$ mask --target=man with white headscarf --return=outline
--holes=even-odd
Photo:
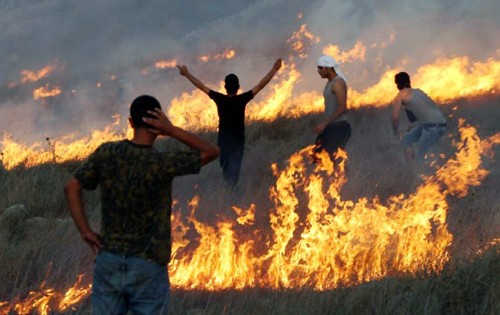
[[[323,55],[318,60],[317,67],[318,74],[323,78],[328,80],[323,91],[326,117],[319,123],[315,126],[314,131],[318,135],[316,139],[317,151],[326,150],[330,155],[333,161],[334,154],[337,152],[338,148],[344,148],[351,134],[351,127],[345,115],[347,108],[347,89],[346,78],[340,70],[335,60],[331,56]]]

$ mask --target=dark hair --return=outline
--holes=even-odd
[[[400,72],[395,75],[395,82],[397,86],[398,89],[400,90],[404,88],[411,88],[411,84],[410,77],[407,72]]]
[[[225,86],[227,94],[236,94],[240,86],[239,85],[239,80],[237,76],[235,74],[231,73],[232,74],[228,74],[225,78]]]
[[[130,115],[135,128],[154,128],[154,127],[144,122],[141,118],[146,117],[153,118],[153,116],[147,113],[150,110],[157,108],[161,109],[161,106],[157,99],[151,96],[147,95],[143,95],[136,98],[132,103],[130,107]]]

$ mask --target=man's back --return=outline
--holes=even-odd
[[[245,127],[244,123],[245,113],[245,108],[249,101],[253,99],[253,94],[251,90],[241,94],[230,96],[210,90],[209,97],[216,102],[219,119],[219,134],[222,136],[229,135],[234,138],[244,140],[244,133]]]
[[[135,256],[156,261],[162,265],[167,264],[170,256],[170,214],[172,181],[175,176],[198,172],[200,168],[200,156],[198,152],[174,152],[160,153],[151,146],[139,145],[126,140],[107,143],[99,147],[79,169],[75,175],[84,188],[93,189],[99,184],[101,193],[102,211],[102,232],[103,248],[112,252]]]
[[[403,100],[403,106],[408,110],[412,112],[419,122],[424,123],[444,123],[445,119],[439,108],[431,98],[421,90],[419,89],[412,88],[409,92],[407,96]]]

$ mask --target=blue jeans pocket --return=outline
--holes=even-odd
[[[115,262],[111,259],[105,255],[99,254],[96,258],[96,262],[94,268],[94,272],[92,290],[93,294],[110,295],[118,295],[121,290],[121,276],[119,270],[119,264]]]
[[[153,299],[160,299],[168,293],[169,286],[169,282],[167,274],[166,267],[158,264],[154,262],[141,259],[134,259],[134,263],[130,265],[130,272],[127,276],[131,290],[136,292],[138,296],[147,297]]]

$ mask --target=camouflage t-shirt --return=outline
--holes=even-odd
[[[103,248],[115,253],[134,256],[153,260],[165,266],[170,260],[171,248],[171,211],[172,199],[171,194],[173,177],[180,175],[198,173],[201,167],[201,156],[199,151],[178,151],[161,153],[151,146],[138,145],[126,140],[106,143],[99,147],[77,171],[75,177],[84,188],[93,190],[100,184],[100,189],[102,208],[102,216],[101,235],[103,243]]]

